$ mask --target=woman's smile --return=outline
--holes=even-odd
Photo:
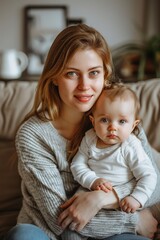
[[[80,102],[85,103],[90,101],[93,95],[75,95],[75,98]]]

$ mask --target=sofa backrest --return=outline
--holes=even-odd
[[[0,82],[0,141],[3,140],[13,140],[18,126],[26,114],[31,108],[33,101],[37,83],[36,81],[27,82],[25,81],[8,81],[6,82]],[[142,81],[140,82],[127,84],[135,91],[137,95],[140,100],[141,105],[140,116],[142,118],[142,122],[150,143],[154,148],[160,151],[160,142],[158,132],[157,130],[160,129],[160,79],[152,79],[150,80]]]
[[[0,139],[13,140],[15,135],[16,130],[18,126],[26,114],[31,108],[33,102],[35,91],[37,84],[37,82],[16,81],[10,81],[4,82],[0,82]]]
[[[148,80],[135,83],[128,84],[136,93],[140,101],[141,107],[140,111],[140,115],[142,122],[142,124],[148,138],[148,140],[152,147],[156,149],[156,150],[160,152],[160,79],[150,79],[152,80]]]
[[[21,207],[22,199],[20,187],[20,179],[17,168],[17,156],[15,148],[14,139],[16,132],[17,128],[27,112],[29,111],[32,105],[36,87],[37,82],[28,82],[8,81],[6,82],[0,82],[0,239],[10,228],[16,224],[16,219],[19,211]]]
[[[37,84],[37,82],[14,81],[8,81],[4,82],[0,81],[0,237],[8,231],[12,226],[16,224],[16,219],[21,206],[20,178],[18,174],[17,165],[17,157],[15,149],[14,140],[17,128],[23,119],[26,114],[31,108],[33,101]],[[140,100],[141,105],[140,116],[143,121],[143,126],[145,130],[151,145],[160,152],[160,79],[152,79],[146,81],[128,84],[136,93]]]

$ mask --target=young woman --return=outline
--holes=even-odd
[[[101,191],[83,192],[77,191],[79,187],[72,177],[69,162],[77,151],[77,147],[74,144],[76,138],[80,143],[85,131],[91,127],[90,121],[85,113],[91,108],[100,94],[105,84],[105,80],[109,78],[112,73],[112,63],[109,49],[105,40],[99,32],[88,26],[83,24],[68,27],[59,34],[53,43],[48,54],[43,72],[38,85],[33,108],[18,131],[16,139],[16,146],[19,159],[19,171],[22,181],[23,205],[18,218],[18,224],[8,233],[7,240],[36,240],[61,239],[60,236],[66,228],[75,229],[82,236],[90,237],[96,239],[131,239],[135,240],[142,239],[147,239],[146,237],[152,237],[157,228],[157,222],[148,209],[144,210],[139,214],[129,214],[116,210],[106,210],[118,207],[118,198],[129,193],[132,186],[132,182],[126,185],[123,189],[117,187],[112,191],[108,193]],[[144,238],[135,234],[136,231],[140,234],[145,236]]]

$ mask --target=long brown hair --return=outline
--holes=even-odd
[[[98,31],[91,27],[84,24],[80,24],[66,27],[56,38],[51,46],[47,56],[42,74],[38,83],[34,102],[33,107],[25,119],[26,120],[33,115],[37,115],[37,117],[44,121],[54,121],[60,115],[61,105],[61,99],[59,95],[58,86],[54,85],[54,81],[58,79],[64,71],[65,67],[67,63],[75,53],[77,50],[92,49],[96,51],[98,55],[102,58],[104,70],[104,79],[108,79],[112,72],[112,61],[110,51],[105,39]],[[77,150],[79,144],[84,134],[84,130],[88,129],[90,124],[90,123],[84,113],[84,117],[81,124],[74,137],[73,142],[71,139],[71,146],[70,144],[69,155],[71,159]]]

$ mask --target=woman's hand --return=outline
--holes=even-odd
[[[118,205],[117,204],[117,198],[114,192],[110,191],[109,193],[104,193],[106,192],[99,190],[101,191],[79,192],[76,194],[62,205],[61,206],[62,210],[63,208],[64,210],[60,215],[58,220],[59,224],[64,229],[70,225],[73,231],[73,226],[78,231],[82,230],[87,223],[96,215],[99,210],[105,206],[105,207],[109,208],[109,205],[112,209],[113,208]]]
[[[145,209],[143,210],[138,213],[139,215],[139,220],[136,228],[136,232],[141,235],[147,237],[151,239],[153,239],[154,235],[157,230],[158,221],[157,223],[157,221],[153,216],[150,210],[149,209]]]

